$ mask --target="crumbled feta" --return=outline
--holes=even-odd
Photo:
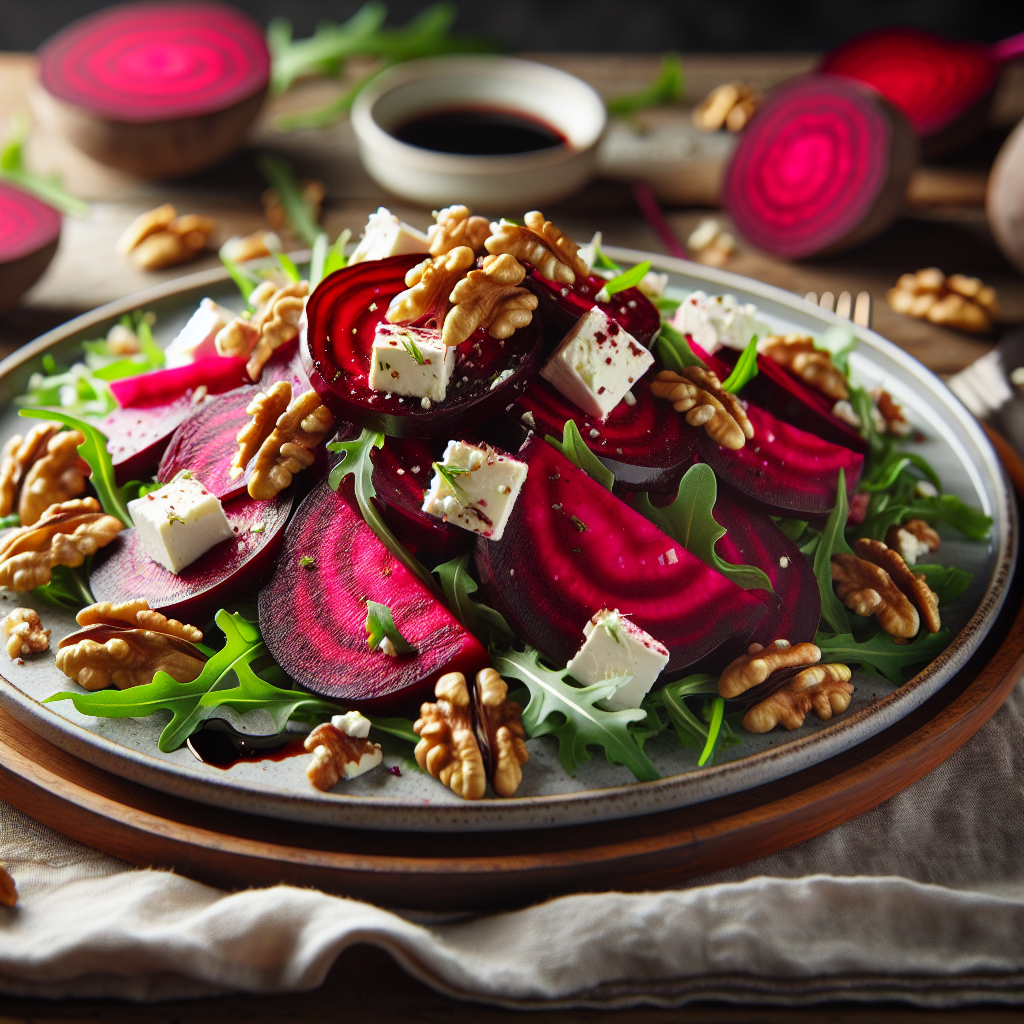
[[[365,261],[378,260],[397,255],[429,252],[429,240],[426,234],[401,221],[384,207],[380,207],[376,212],[370,215],[362,236],[349,260],[349,265]]]
[[[852,405],[848,400],[839,400],[834,405],[832,409],[832,415],[855,429],[859,429],[862,424],[861,417],[857,414]]]
[[[500,540],[528,471],[528,465],[485,444],[478,446],[464,441],[450,440],[441,463],[434,463],[434,475],[424,497],[423,511],[492,540]]]
[[[899,528],[896,532],[896,542],[894,546],[907,565],[914,565],[919,557],[928,555],[931,551],[931,547],[912,533],[904,528]]]
[[[663,295],[668,284],[669,277],[667,273],[660,273],[653,271],[649,271],[641,280],[637,286],[638,290],[643,294],[652,298],[656,298]]]
[[[441,340],[441,332],[436,329],[406,327],[385,322],[378,323],[372,348],[369,387],[380,392],[416,397],[434,402],[442,402],[456,362],[455,346],[445,346]]]
[[[221,541],[234,538],[234,534],[219,499],[209,492],[194,476],[187,472],[178,475],[165,486],[127,504],[145,554],[171,572],[177,574]]]
[[[580,248],[577,255],[585,263],[592,273],[596,273],[594,266],[595,261],[600,250],[602,239],[602,234],[599,230],[593,236],[590,242]]]
[[[531,430],[536,430],[536,423],[532,410],[527,410],[520,417],[521,421]]]
[[[616,407],[633,385],[655,361],[651,353],[602,310],[595,306],[582,316],[564,338],[540,372],[560,393],[586,413],[602,419]]]
[[[632,677],[604,702],[612,711],[638,707],[669,661],[669,651],[645,631],[615,610],[605,608],[597,612],[583,628],[586,639],[578,652],[567,665],[567,669],[574,678],[586,685],[623,676]]]
[[[235,318],[236,314],[208,298],[203,298],[199,307],[178,335],[165,350],[165,360],[168,367],[182,366],[200,359],[217,355],[215,340],[217,333]]]
[[[358,711],[350,711],[350,712],[332,717],[331,724],[340,731],[353,738],[364,739],[368,738],[371,725],[371,721]]]
[[[750,303],[742,304],[731,293],[710,297],[698,290],[686,298],[677,309],[671,324],[683,334],[689,334],[698,345],[711,355],[723,346],[742,351],[756,333],[761,337],[767,333],[767,327],[757,321],[757,307]]]

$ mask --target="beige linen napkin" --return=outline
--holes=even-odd
[[[929,776],[872,811],[828,833],[762,860],[690,883],[687,889],[643,894],[610,893],[564,897],[522,911],[475,918],[430,918],[396,914],[359,902],[285,886],[228,894],[164,871],[138,871],[61,837],[0,802],[0,853],[17,881],[22,898],[16,910],[0,909],[0,993],[39,996],[118,996],[131,999],[157,999],[238,991],[269,992],[316,988],[346,945],[364,942],[384,947],[412,975],[447,994],[515,1007],[678,1005],[694,1000],[803,1003],[839,999],[897,999],[935,1008],[977,1002],[1024,1002],[1024,687],[1020,687],[975,738]]]

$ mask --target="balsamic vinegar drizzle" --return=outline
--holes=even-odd
[[[243,762],[265,760],[278,761],[305,753],[302,736],[287,732],[270,735],[249,735],[234,729],[227,721],[220,719],[210,719],[186,741],[188,748],[199,761],[212,766],[226,769]]]
[[[398,126],[391,133],[394,137],[410,145],[434,151],[465,155],[503,155],[527,153],[567,145],[567,140],[561,133],[543,121],[520,111],[487,106],[465,106],[421,113]]]

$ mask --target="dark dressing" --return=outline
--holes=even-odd
[[[304,737],[291,733],[257,736],[241,733],[224,720],[214,719],[207,722],[187,740],[187,747],[200,762],[226,770],[238,763],[257,761],[280,761],[306,753],[304,746]]]
[[[560,132],[541,120],[519,111],[483,106],[466,106],[422,113],[405,122],[392,131],[394,137],[410,145],[439,152],[467,155],[503,155],[527,153],[565,145],[567,140]]]

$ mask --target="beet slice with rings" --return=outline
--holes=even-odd
[[[377,323],[384,321],[389,301],[404,288],[405,273],[423,259],[421,253],[365,262],[335,272],[317,286],[307,304],[300,350],[309,380],[324,402],[339,418],[393,436],[454,437],[504,409],[526,388],[540,362],[543,333],[538,317],[505,340],[493,339],[481,328],[459,347],[456,364],[444,401],[424,410],[418,399],[382,393],[369,388],[370,355]]]
[[[647,297],[636,288],[627,289],[613,295],[609,303],[597,302],[595,297],[608,281],[594,274],[570,287],[542,277],[536,269],[530,268],[524,283],[539,299],[538,311],[543,321],[549,346],[556,345],[584,314],[596,305],[611,319],[618,323],[640,343],[647,346],[661,328],[660,314]]]
[[[0,181],[0,314],[15,306],[20,297],[36,282],[51,261],[58,247],[62,221],[59,213],[51,207],[25,192]]]
[[[117,484],[121,486],[131,480],[145,480],[153,475],[175,431],[198,409],[193,400],[194,392],[188,392],[169,402],[113,410],[98,424],[99,428],[108,438],[107,448],[111,456]]]
[[[224,510],[236,536],[218,544],[178,574],[172,573],[147,556],[134,528],[125,530],[96,554],[90,585],[96,600],[118,603],[142,597],[147,599],[151,607],[184,621],[201,625],[227,603],[247,593],[254,593],[273,567],[274,559],[284,540],[284,531],[294,500],[290,491],[271,501],[259,501],[244,497],[225,503]]]
[[[604,421],[588,416],[540,377],[536,378],[527,392],[519,397],[507,415],[533,430],[540,436],[551,435],[561,440],[566,421],[574,420],[584,442],[614,474],[617,482],[632,490],[662,491],[674,489],[686,468],[693,463],[698,443],[698,435],[667,402],[655,398],[651,392],[648,374],[631,389],[636,404],[620,402]]]
[[[416,553],[424,553],[445,562],[471,547],[474,537],[472,533],[421,510],[424,494],[433,474],[432,463],[443,458],[446,442],[415,438],[397,438],[387,437],[382,447],[371,450],[370,457],[373,464],[372,482],[376,493],[375,500],[385,521],[401,540]]]
[[[765,604],[709,567],[572,464],[546,442],[534,436],[518,455],[530,468],[501,541],[477,540],[476,562],[487,597],[521,636],[559,664],[565,664],[582,644],[584,624],[601,608],[617,608],[669,649],[668,678],[708,655],[733,636],[748,636],[765,615]]]
[[[312,691],[361,710],[383,713],[416,710],[422,700],[431,699],[433,684],[444,672],[459,671],[470,677],[489,662],[482,646],[404,565],[385,548],[357,511],[350,477],[335,494],[324,480],[303,501],[288,528],[274,574],[259,595],[260,628],[270,653],[292,679]],[[418,653],[394,657],[369,649],[365,624],[367,599],[388,605],[397,628]]]
[[[811,75],[777,87],[741,135],[723,180],[722,200],[736,227],[749,242],[768,253],[791,260],[840,251],[868,240],[886,228],[903,209],[906,189],[917,161],[917,141],[905,117],[869,87],[832,75]]]

